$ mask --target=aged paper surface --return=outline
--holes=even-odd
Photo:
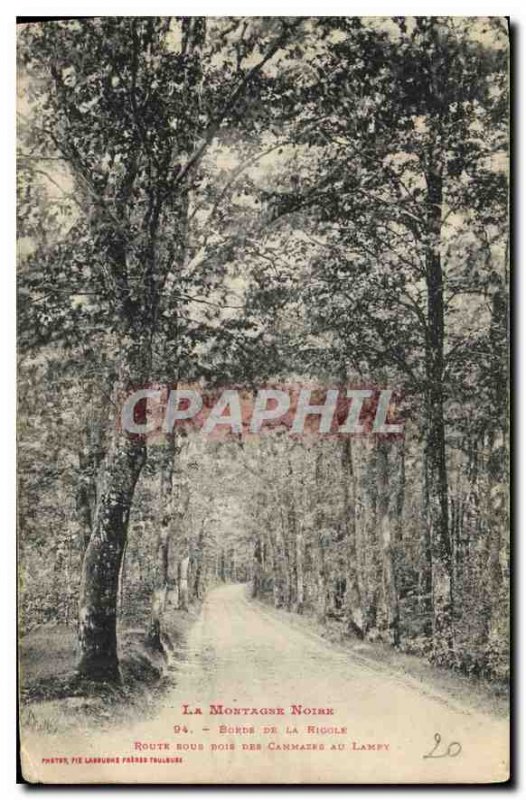
[[[502,18],[110,17],[19,24],[18,81],[19,452],[19,593],[20,757],[23,779],[32,783],[316,784],[495,783],[509,780],[509,716],[508,125],[508,28]]]

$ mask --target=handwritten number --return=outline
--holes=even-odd
[[[439,733],[435,733],[434,737],[435,741],[435,745],[433,749],[427,754],[426,754],[422,757],[427,758],[431,758],[442,757],[440,756],[433,755],[439,746],[441,741],[441,737]]]
[[[430,751],[429,753],[423,755],[423,758],[436,758],[455,757],[459,755],[462,749],[460,743],[455,741],[451,742],[443,752],[437,752],[442,741],[441,735],[439,733],[435,733],[434,737],[435,743],[434,747]]]
[[[462,749],[462,748],[459,742],[454,741],[449,744],[448,748],[447,753],[450,757],[455,757],[459,755]]]

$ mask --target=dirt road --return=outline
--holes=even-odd
[[[283,622],[278,616],[249,600],[244,586],[219,587],[210,593],[188,641],[187,650],[175,673],[176,685],[160,715],[121,732],[86,738],[82,763],[75,765],[76,780],[92,780],[94,766],[84,761],[88,755],[143,758],[147,762],[107,764],[107,780],[137,781],[278,783],[283,782],[483,782],[507,779],[507,722],[464,709],[403,675],[390,673]],[[67,741],[54,741],[54,752],[71,756]],[[161,759],[182,757],[182,762],[160,763]],[[70,762],[59,774],[72,774]]]

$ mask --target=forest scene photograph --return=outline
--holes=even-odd
[[[18,548],[19,704],[22,772],[29,782],[284,783],[494,782],[508,780],[510,635],[509,388],[509,21],[498,17],[113,17],[109,15],[17,24]]]

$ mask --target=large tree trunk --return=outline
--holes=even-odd
[[[152,603],[151,618],[147,638],[149,646],[160,652],[164,650],[161,639],[162,627],[162,619],[166,603],[168,587],[170,536],[173,524],[173,485],[174,461],[176,452],[175,441],[175,435],[169,435],[161,473],[161,486],[160,493],[161,515],[156,546],[156,558],[155,581]]]
[[[146,452],[144,442],[137,438],[133,439],[122,436],[113,442],[106,459],[99,489],[99,496],[92,534],[85,555],[83,563],[80,596],[79,630],[80,658],[77,669],[79,677],[92,681],[107,681],[116,682],[120,680],[116,630],[119,577],[126,540],[131,503],[138,477],[145,462]]]
[[[117,645],[117,616],[120,574],[126,544],[130,511],[136,484],[146,459],[146,445],[143,437],[119,431],[113,418],[109,421],[114,430],[99,474],[96,507],[91,536],[84,557],[81,579],[79,609],[79,661],[77,667],[77,675],[85,680],[120,682],[120,676]],[[113,408],[119,410],[130,386],[139,385],[147,379],[149,364],[149,341],[129,335],[122,348],[113,395]]]
[[[448,495],[443,398],[444,329],[443,275],[440,250],[442,216],[442,178],[440,169],[429,169],[426,174],[427,192],[427,232],[428,240],[426,254],[427,320],[427,356],[426,360],[427,380],[426,407],[426,455],[427,522],[432,558],[433,644],[436,653],[452,646],[452,601],[451,554],[448,519]]]
[[[97,475],[103,456],[103,424],[100,409],[96,409],[94,413],[89,408],[84,435],[84,442],[79,454],[79,477],[76,501],[79,520],[82,530],[85,550],[88,546],[92,531],[95,513],[97,494]]]

